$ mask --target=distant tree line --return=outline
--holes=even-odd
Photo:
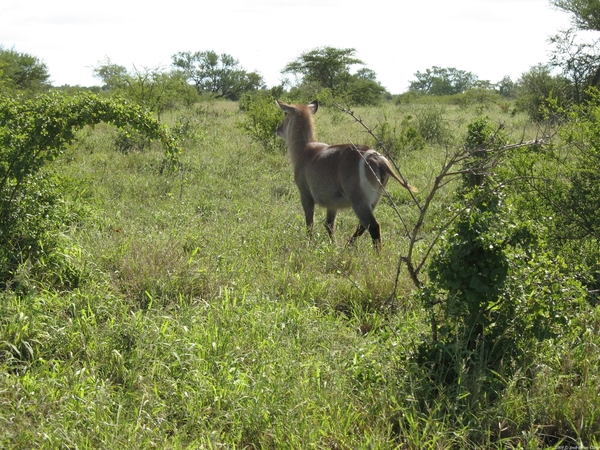
[[[591,87],[600,87],[600,41],[596,38],[590,39],[589,33],[584,37],[579,31],[600,31],[600,3],[596,0],[550,0],[551,5],[572,14],[572,28],[558,31],[549,41],[555,46],[547,62],[534,65],[514,83],[508,75],[496,84],[481,80],[470,72],[453,68],[434,67],[415,73],[415,80],[410,82],[409,92],[418,95],[430,95],[441,96],[461,94],[474,89],[492,90],[504,97],[517,98],[517,105],[534,119],[539,120],[571,105],[577,105],[587,100],[586,92]]]
[[[542,118],[549,109],[563,108],[571,104],[579,104],[586,100],[586,91],[591,86],[600,86],[600,48],[597,40],[584,39],[579,31],[600,31],[600,7],[597,0],[549,0],[552,6],[572,14],[573,28],[559,31],[551,40],[555,47],[547,63],[534,65],[515,82],[507,76],[496,83],[480,79],[471,72],[451,67],[447,68],[435,66],[416,72],[409,86],[408,94],[416,95],[447,96],[464,94],[471,91],[498,94],[503,97],[517,99],[518,106],[536,119]],[[200,95],[237,101],[249,94],[268,91],[263,78],[259,73],[245,70],[232,55],[207,50],[192,52],[180,52],[172,56],[170,67],[140,68],[134,67],[130,70],[107,59],[94,68],[94,74],[102,83],[102,90],[119,94],[158,114],[178,103],[192,104]],[[377,74],[357,58],[355,48],[320,47],[303,53],[283,67],[280,74],[287,76],[280,85],[271,88],[272,96],[285,94],[289,99],[301,101],[317,98],[322,101],[333,100],[349,105],[358,104],[371,105],[393,97],[377,80]],[[29,95],[46,91],[51,88],[47,66],[35,56],[0,47],[0,89],[3,94],[19,93]]]

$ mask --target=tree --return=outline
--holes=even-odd
[[[107,58],[97,66],[93,68],[93,72],[94,76],[102,81],[104,90],[112,90],[122,88],[126,86],[126,81],[128,74],[126,67],[112,63],[110,59]]]
[[[573,22],[576,28],[583,30],[587,30],[600,31],[600,2],[597,0],[551,0],[551,3],[558,8],[573,14]]]
[[[13,49],[7,50],[0,46],[0,87],[8,91],[18,91],[30,93],[35,93],[44,91],[48,89],[50,85],[48,81],[50,77],[46,64],[40,61],[37,57],[24,53],[20,53]]]
[[[575,30],[572,29],[564,31],[560,31],[555,37],[550,38],[550,42],[556,45],[556,49],[552,55],[550,61],[550,66],[561,68],[564,76],[572,82],[573,86],[573,94],[575,103],[579,104],[583,99],[583,93],[590,83],[597,84],[594,79],[600,68],[600,53],[598,50],[598,42],[589,43],[583,42],[577,42]]]
[[[219,55],[213,51],[200,51],[195,53],[187,52],[180,52],[172,56],[172,65],[183,73],[186,79],[192,81],[200,94],[207,92],[213,94],[218,98],[225,98],[231,100],[238,100],[243,93],[254,91],[263,87],[264,83],[262,76],[255,72],[247,72],[239,65],[239,61],[227,54]]]
[[[103,81],[103,89],[116,93],[134,102],[150,111],[156,112],[159,117],[162,112],[172,108],[174,103],[178,101],[188,104],[194,100],[190,98],[190,89],[192,97],[196,97],[196,94],[179,72],[175,71],[168,72],[160,67],[150,69],[146,68],[138,69],[134,66],[130,74],[125,67],[113,63],[107,58],[104,62],[94,68],[94,75]]]
[[[514,97],[516,89],[516,85],[509,76],[505,76],[501,81],[496,84],[496,89],[502,97]]]
[[[565,74],[573,79],[575,86],[575,95],[578,102],[582,101],[580,94],[588,85],[600,86],[600,67],[597,44],[597,40],[591,44],[575,43],[575,33],[572,29],[560,33],[551,40],[557,47],[553,57],[553,64],[561,66]],[[551,4],[562,10],[573,14],[572,21],[576,30],[600,31],[600,3],[596,0],[551,0]],[[583,78],[583,85],[580,84]]]
[[[355,74],[351,73],[352,66],[365,64],[359,59],[355,58],[356,49],[352,48],[345,48],[341,49],[330,47],[321,47],[301,54],[297,59],[287,64],[282,71],[283,74],[291,74],[301,77],[301,86],[317,85],[321,90],[329,90],[334,97],[355,104],[376,104],[387,90],[376,81],[376,75],[374,71],[365,67],[361,68]]]
[[[426,95],[451,95],[461,93],[476,86],[478,81],[478,77],[470,72],[465,71],[454,68],[443,68],[435,66],[429,69],[424,72],[416,72],[415,76],[418,80],[410,82],[409,90]]]
[[[571,97],[570,92],[570,82],[563,77],[552,75],[550,68],[546,65],[542,64],[538,64],[522,75],[521,79],[518,81],[517,94],[517,104],[521,109],[529,114],[532,119],[539,121],[543,120],[548,113],[552,113],[556,107],[562,107],[566,105]]]
[[[282,71],[283,74],[287,74],[302,75],[304,83],[316,82],[324,88],[328,88],[333,92],[339,91],[345,89],[351,77],[350,71],[350,67],[354,65],[365,65],[362,61],[354,57],[356,50],[353,48],[340,49],[331,47],[321,47],[304,53],[291,63],[288,63]]]

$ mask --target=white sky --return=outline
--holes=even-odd
[[[92,76],[92,67],[107,59],[131,69],[134,65],[139,69],[171,66],[171,56],[178,52],[212,50],[233,55],[247,71],[258,71],[269,87],[280,83],[282,68],[306,51],[325,46],[357,49],[356,56],[377,74],[379,82],[392,93],[404,92],[417,71],[423,71],[434,66],[454,68],[471,72],[482,80],[497,82],[507,75],[515,81],[532,66],[547,61],[551,47],[547,38],[570,26],[570,16],[550,6],[549,0],[183,0],[157,1],[147,0],[0,0],[0,46],[38,57],[47,64],[53,85],[99,85],[100,81]]]

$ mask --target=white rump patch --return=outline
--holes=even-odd
[[[371,175],[375,175],[372,170],[370,166],[366,162],[370,156],[374,154],[379,154],[375,150],[371,149],[361,155],[361,158],[359,168],[359,181],[361,189],[365,196],[368,201],[368,203],[372,205],[377,203],[381,195],[380,187],[378,184],[374,186],[370,183],[368,178],[367,171],[371,172]]]

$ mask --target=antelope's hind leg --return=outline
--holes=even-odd
[[[355,232],[349,240],[348,245],[352,245],[365,231],[369,231],[373,242],[374,247],[378,252],[381,248],[381,230],[380,225],[374,216],[371,209],[359,211],[355,209],[355,211],[360,221],[358,226]]]
[[[356,230],[352,236],[350,238],[347,244],[347,246],[352,246],[359,237],[363,235],[366,230],[366,229],[359,221],[359,223]]]
[[[331,240],[333,241],[334,239],[335,223],[337,212],[337,210],[333,209],[329,209],[327,210],[326,221],[325,226]]]

